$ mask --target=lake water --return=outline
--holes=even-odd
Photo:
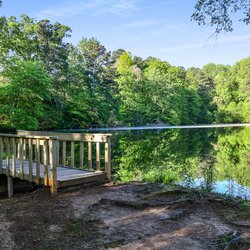
[[[117,131],[112,131],[112,167],[115,179],[123,181],[145,181],[167,183],[177,183],[185,186],[198,188],[210,192],[216,192],[225,194],[250,200],[250,126],[243,128],[214,128],[192,129],[173,129],[151,130]]]

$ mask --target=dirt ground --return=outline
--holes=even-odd
[[[161,184],[137,183],[122,184],[110,183],[112,184],[86,185],[60,190],[56,196],[51,196],[47,189],[40,189],[32,193],[16,194],[12,199],[0,198],[0,249],[96,249],[178,249],[188,249],[192,250],[201,249],[250,249],[250,203],[227,199],[223,197],[214,195],[208,195],[176,187],[168,187]]]

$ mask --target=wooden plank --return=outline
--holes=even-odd
[[[44,185],[47,186],[49,185],[49,179],[48,164],[48,142],[46,141],[44,141],[43,151],[44,165]]]
[[[107,142],[108,138],[112,137],[111,136],[111,134],[101,134],[97,133],[93,134],[72,133],[56,133],[52,132],[34,131],[26,131],[18,130],[17,133],[18,135],[33,136],[52,136],[59,137],[57,138],[61,141],[77,141],[96,142]]]
[[[16,138],[17,144],[17,159],[20,159],[20,139],[18,138]],[[13,138],[14,138],[14,137],[13,136]]]
[[[6,138],[6,170],[7,176],[10,176],[11,172],[10,171],[10,138]]]
[[[56,153],[57,161],[57,167],[59,165],[60,157],[60,145],[58,140],[57,143],[57,155]]]
[[[62,162],[63,166],[66,166],[66,141],[63,141],[62,157]]]
[[[62,177],[65,178],[63,177],[67,178],[71,176],[86,176],[90,174],[101,173],[99,172],[91,171],[87,171],[83,172],[79,171],[67,170],[69,171],[59,171],[58,170],[57,175],[59,181]]]
[[[49,146],[50,164],[50,177],[49,181],[50,189],[52,194],[56,194],[57,192],[57,161],[56,156],[57,148],[57,139],[50,139],[49,142]]]
[[[0,174],[3,173],[3,140],[1,136],[0,139]]]
[[[28,139],[29,141],[29,158],[28,156],[29,164],[29,181],[32,182],[33,182],[33,148],[32,139]]]
[[[23,138],[20,138],[19,141],[19,152],[20,168],[20,175],[19,175],[22,180],[24,177],[24,166],[23,151]]]
[[[107,175],[107,178],[110,182],[111,178],[111,141],[109,138],[108,142],[105,143],[105,171]]]
[[[84,162],[84,142],[80,142],[80,168],[83,168]]]
[[[69,175],[60,176],[60,179],[58,176],[58,181],[70,180],[74,179],[85,178],[92,176],[98,176],[102,174],[105,174],[106,176],[106,173],[100,172],[88,172],[86,173],[81,173]]]
[[[17,152],[16,151],[16,138],[12,138],[12,150],[13,148],[12,157],[12,176],[15,177],[16,175],[16,156]]]
[[[75,165],[75,142],[73,141],[71,141],[71,167],[74,167]]]
[[[37,139],[36,144],[35,152],[36,160],[36,175],[35,182],[38,184],[40,184],[40,146],[39,139]]]
[[[100,171],[101,170],[100,163],[100,144],[98,141],[96,144],[96,171]]]
[[[93,169],[92,162],[92,143],[90,142],[88,142],[88,167],[91,171]]]
[[[10,176],[8,176],[7,179],[8,193],[8,198],[14,197],[13,196],[13,178]]]
[[[72,180],[59,181],[58,183],[58,187],[61,188],[65,187],[70,186],[78,185],[91,182],[96,181],[101,181],[105,180],[105,174],[101,174],[99,175],[91,176],[83,178],[71,179]]]
[[[26,160],[26,139],[24,139],[23,142],[23,159]]]
[[[41,135],[43,136],[35,135],[24,135],[26,134],[21,135],[20,133],[20,136],[17,132],[17,134],[6,134],[0,133],[0,137],[7,138],[13,138],[13,137],[17,138],[21,139],[19,138],[24,138],[29,139],[29,138],[33,139],[37,139],[44,140],[52,139],[52,137],[56,139],[59,139],[55,136],[53,136],[53,132],[51,136],[47,136],[43,135],[45,136]]]

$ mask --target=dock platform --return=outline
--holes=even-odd
[[[111,180],[111,134],[71,134],[44,132],[18,131],[17,135],[5,134],[0,134],[0,174],[6,175],[8,180],[8,196],[13,197],[13,182],[12,178],[18,178],[46,186],[50,187],[51,193],[55,194],[58,188],[60,188],[96,181]]]

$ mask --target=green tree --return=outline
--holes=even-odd
[[[198,94],[199,98],[200,99],[196,102],[198,106],[197,109],[197,113],[199,108],[199,112],[197,116],[197,122],[200,123],[210,123],[214,120],[213,115],[214,111],[216,108],[214,104],[213,105],[214,89],[214,83],[212,79],[206,76],[202,70],[195,68],[191,68],[187,70],[186,79],[188,86],[189,86]],[[208,71],[207,74],[214,74],[210,71]]]
[[[225,65],[210,63],[205,65],[204,65],[201,70],[205,75],[207,78],[213,81],[214,81],[214,80],[218,73],[223,72],[230,70],[230,66],[228,65],[225,66]]]
[[[59,24],[60,23],[51,24],[49,20],[43,20],[37,21],[31,18],[26,15],[22,15],[19,21],[16,17],[7,18],[5,17],[0,17],[0,41],[1,45],[0,52],[0,65],[2,69],[7,69],[20,60],[25,61],[42,61],[45,68],[52,78],[52,92],[50,103],[48,103],[49,110],[47,114],[48,121],[43,123],[44,128],[51,125],[54,127],[56,126],[55,122],[61,125],[62,121],[61,119],[65,108],[65,104],[67,89],[70,83],[68,61],[67,59],[69,51],[69,44],[64,42],[65,38],[70,36],[71,31],[69,27]]]
[[[106,49],[100,42],[93,38],[89,39],[83,38],[77,47],[71,46],[68,61],[70,74],[68,75],[71,83],[67,92],[67,96],[66,101],[67,105],[65,117],[71,117],[70,123],[66,123],[71,127],[84,127],[94,125],[104,126],[108,123],[113,125],[116,120],[115,85],[113,80],[116,73],[116,70],[114,66],[114,60],[111,60],[110,53],[106,51]]]
[[[198,96],[193,89],[186,84],[185,79],[185,72],[182,68],[172,66],[168,63],[152,57],[144,61],[135,57],[128,53],[124,53],[118,58],[117,65],[117,69],[119,74],[117,81],[119,88],[119,93],[121,102],[120,109],[121,120],[122,120],[132,125],[142,125],[146,123],[157,123],[182,124],[195,123],[198,115]]]
[[[10,128],[21,129],[39,129],[42,122],[45,116],[46,106],[46,100],[50,99],[51,77],[46,72],[41,64],[31,61],[18,61],[15,65],[5,70],[2,74],[4,80],[1,82],[0,89],[0,116],[5,119],[1,119],[1,126],[8,124]]]
[[[146,90],[140,68],[136,66],[134,59],[130,53],[125,52],[120,55],[117,61],[117,68],[118,76],[116,80],[118,85],[120,101],[119,114],[119,119],[124,122],[128,124],[135,125],[139,125],[149,120],[148,116],[150,112],[150,103],[148,99],[148,94]]]
[[[63,66],[67,58],[67,52],[69,44],[64,42],[63,39],[70,36],[71,29],[68,27],[58,23],[51,24],[49,20],[41,20],[37,22],[35,19],[23,14],[19,21],[16,17],[12,16],[8,18],[4,17],[0,17],[0,39],[1,45],[0,52],[1,64],[4,66],[8,62],[12,63],[12,59],[29,60],[39,60],[43,61],[46,68],[51,74],[56,74]]]
[[[82,38],[79,43],[78,47],[79,51],[82,56],[82,61],[89,79],[89,85],[94,88],[96,86],[102,84],[105,80],[105,74],[106,68],[108,68],[111,62],[110,57],[110,52],[107,52],[106,49],[99,41],[94,38],[86,39],[88,38]]]
[[[224,122],[250,122],[250,113],[249,109],[250,105],[250,97],[249,99],[250,92],[249,88],[250,76],[249,72],[250,62],[250,58],[247,58],[238,62],[228,71],[220,72],[215,79],[216,91],[216,96],[214,97],[214,101],[217,104],[218,108],[216,112],[217,121]]]

